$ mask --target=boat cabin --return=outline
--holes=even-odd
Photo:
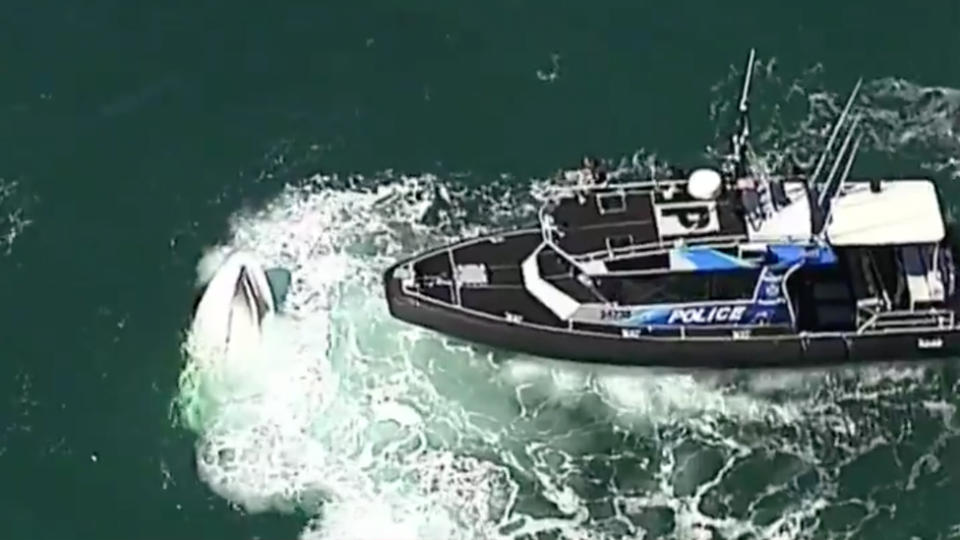
[[[952,312],[942,308],[953,290],[953,264],[949,249],[941,249],[946,233],[935,188],[928,179],[845,183],[826,206],[817,206],[803,179],[781,179],[764,183],[742,178],[726,191],[719,186],[719,174],[700,169],[686,179],[595,187],[579,192],[558,193],[541,214],[543,242],[521,262],[524,288],[560,320],[580,328],[619,327],[626,333],[672,334],[707,329],[771,332],[861,331],[895,321],[935,320]]]
[[[408,297],[489,321],[630,338],[642,336],[748,338],[754,335],[845,335],[953,328],[958,305],[954,253],[933,181],[922,179],[847,181],[862,135],[856,135],[859,116],[854,117],[838,150],[832,148],[848,119],[861,82],[853,90],[810,177],[759,177],[749,168],[747,99],[754,58],[751,50],[739,105],[739,132],[731,137],[731,152],[718,170],[703,168],[673,179],[637,178],[637,166],[625,176],[610,170],[601,178],[589,169],[567,173],[567,182],[549,189],[536,227],[470,240],[428,252],[397,268],[405,273],[401,292]]]
[[[935,186],[930,180],[875,181],[847,183],[826,211],[825,238],[837,254],[841,264],[832,272],[799,274],[797,288],[801,295],[813,297],[807,302],[816,307],[815,313],[804,313],[797,323],[800,328],[851,330],[861,331],[915,325],[953,325],[955,298],[955,264]]]

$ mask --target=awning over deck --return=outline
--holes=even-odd
[[[880,192],[872,192],[869,184],[860,182],[848,184],[843,193],[832,201],[831,217],[826,229],[829,242],[835,246],[863,246],[937,243],[945,236],[945,228],[934,184],[928,180],[897,180],[881,182]]]

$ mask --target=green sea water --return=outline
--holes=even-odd
[[[139,539],[754,538],[959,538],[960,448],[955,362],[795,372],[667,374],[649,370],[600,370],[528,358],[444,338],[389,319],[380,295],[379,272],[392,260],[427,245],[532,217],[536,187],[559,168],[576,165],[583,153],[688,166],[708,162],[708,147],[721,144],[748,49],[759,51],[754,98],[756,140],[770,163],[791,154],[806,159],[856,78],[864,77],[865,150],[856,171],[936,178],[953,212],[960,199],[960,5],[956,1],[894,2],[480,2],[78,3],[12,0],[0,4],[0,424],[0,539]],[[217,248],[245,248],[294,271],[289,318],[280,324],[269,356],[250,366],[213,365],[183,354],[197,282],[215,261]]]

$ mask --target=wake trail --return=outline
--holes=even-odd
[[[915,422],[935,421],[953,431],[955,403],[943,395],[944,374],[924,367],[877,366],[826,371],[680,374],[643,369],[606,368],[537,359],[473,345],[400,323],[389,316],[382,295],[381,271],[398,258],[420,249],[534,218],[540,182],[522,186],[493,184],[477,191],[429,176],[400,178],[386,173],[375,178],[317,177],[287,188],[261,210],[234,216],[230,238],[198,264],[198,282],[208,281],[222,250],[244,249],[294,274],[285,314],[265,331],[264,355],[238,366],[190,354],[188,335],[177,405],[179,422],[197,434],[198,473],[216,493],[250,511],[304,511],[314,517],[305,526],[303,538],[370,539],[389,534],[391,538],[523,538],[542,533],[559,538],[617,538],[664,535],[684,537],[805,537],[822,526],[819,515],[837,504],[861,504],[865,510],[857,528],[883,511],[884,504],[840,495],[839,475],[869,453],[915,436],[908,425],[884,421],[891,412],[907,414]],[[892,143],[948,148],[959,141],[948,117],[956,112],[956,92],[926,91],[899,80],[868,82],[876,149]],[[813,111],[792,131],[782,131],[768,162],[787,160],[802,140],[823,137],[816,121],[826,122],[836,106],[836,97],[798,89]],[[900,120],[909,137],[881,130],[887,112],[879,98],[922,101]],[[931,456],[906,463],[891,482],[921,482],[930,471]],[[952,431],[934,441],[920,440],[933,457]],[[950,175],[950,158],[930,159]],[[779,132],[768,127],[768,143]]]

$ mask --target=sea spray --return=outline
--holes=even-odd
[[[197,460],[201,476],[219,494],[251,511],[300,509],[314,516],[305,526],[304,538],[519,538],[540,533],[556,538],[715,537],[808,537],[816,531],[854,532],[890,509],[899,496],[896,486],[938,481],[944,468],[932,466],[952,435],[931,436],[924,424],[942,430],[956,398],[943,393],[945,374],[931,368],[878,366],[797,372],[760,372],[726,375],[664,373],[656,370],[590,367],[531,358],[466,343],[394,321],[385,311],[380,282],[382,269],[402,255],[499,225],[529,220],[540,182],[531,185],[526,195],[509,186],[472,191],[432,177],[383,177],[346,182],[322,177],[288,188],[262,211],[236,216],[227,247],[254,251],[268,263],[292,269],[289,331],[262,362],[229,368],[188,356],[179,395],[183,421],[197,436]],[[769,163],[787,163],[794,148],[815,146],[836,105],[833,95],[790,90],[815,105],[799,134],[783,132]],[[843,479],[905,440],[923,451],[892,464],[870,483],[888,491],[884,501]],[[923,95],[934,104],[913,109],[910,125],[928,126],[919,116],[949,114],[950,107],[935,105],[940,96],[881,81],[866,83],[865,90],[886,88],[896,96]],[[828,518],[835,509],[856,507],[863,511],[847,521]],[[952,134],[940,130],[934,147],[948,149]],[[931,163],[950,168],[949,157],[928,156]],[[895,129],[877,140],[896,142]],[[775,141],[779,131],[767,129],[768,141]]]

